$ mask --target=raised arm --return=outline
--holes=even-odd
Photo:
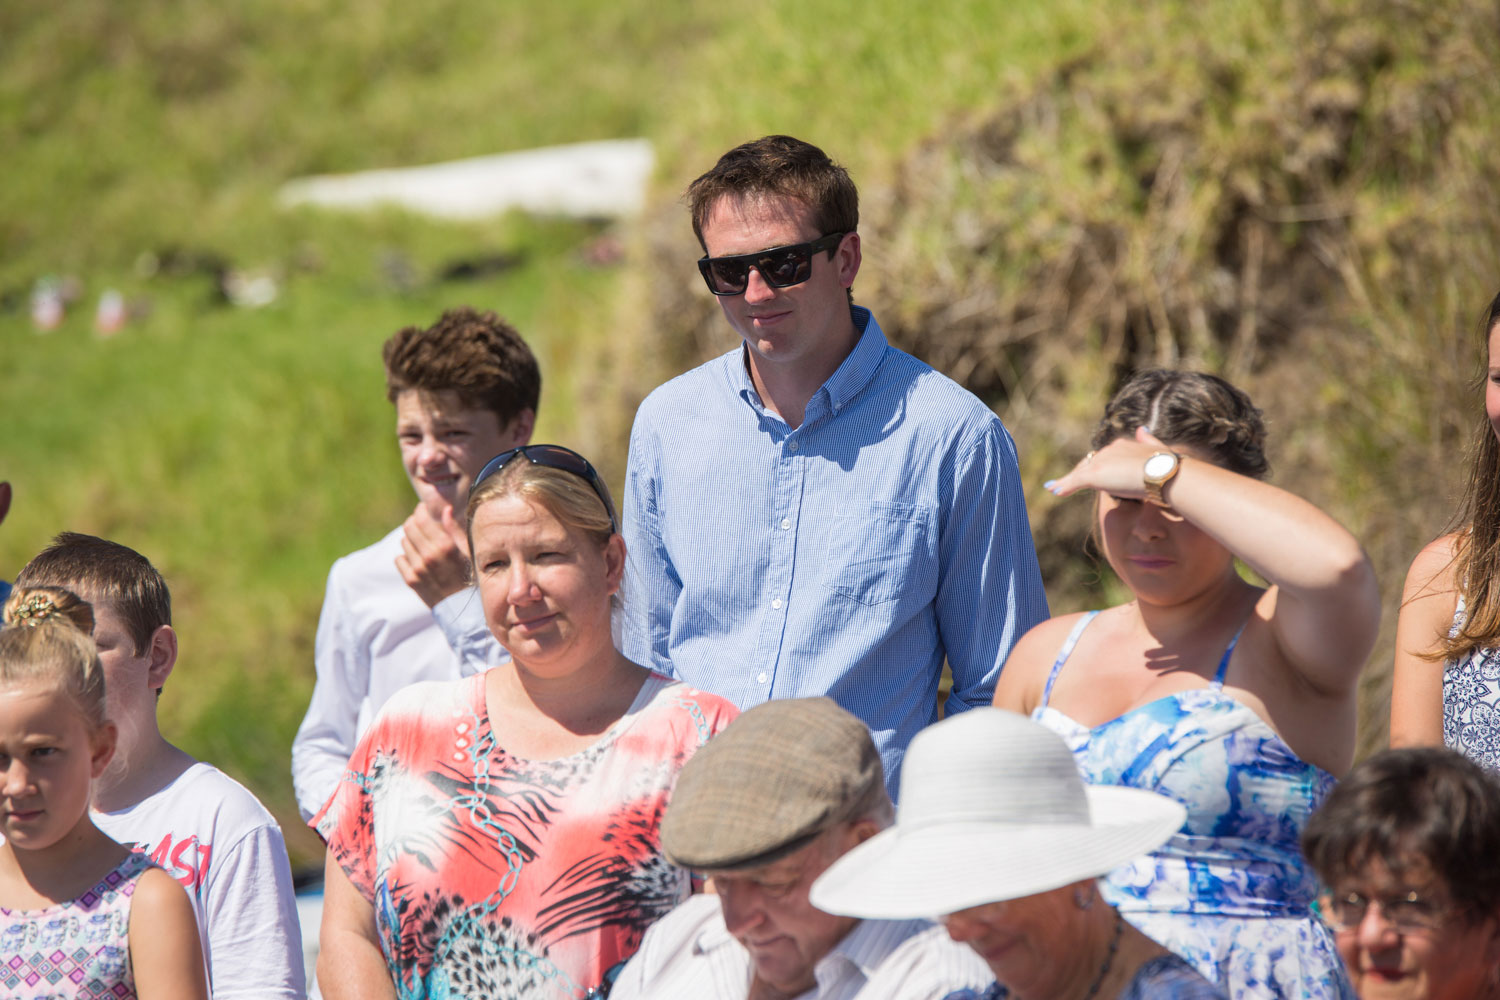
[[[1374,645],[1379,622],[1380,598],[1373,568],[1357,539],[1330,516],[1312,504],[1280,488],[1228,470],[1188,453],[1163,493],[1175,513],[1215,539],[1275,587],[1271,625],[1283,658],[1308,686],[1327,696],[1351,693]],[[1171,449],[1141,428],[1134,438],[1118,438],[1048,487],[1061,496],[1089,487],[1126,499],[1143,500],[1146,495],[1142,466],[1153,452]]]
[[[468,588],[471,582],[469,547],[463,526],[456,523],[451,506],[443,506],[440,518],[435,518],[424,503],[419,502],[412,513],[403,523],[402,552],[395,560],[396,567],[405,582],[428,607],[434,607],[443,600]]]
[[[1455,536],[1444,536],[1425,546],[1413,561],[1406,580],[1397,626],[1391,699],[1390,746],[1443,745],[1443,661],[1426,656],[1435,651],[1453,622],[1458,592],[1454,578]]]
[[[128,945],[138,1000],[208,1000],[209,995],[198,927],[191,903],[183,888],[166,872],[158,868],[152,868],[141,874],[133,893],[128,928]]]

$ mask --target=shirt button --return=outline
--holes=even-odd
[[[793,453],[799,452],[799,443],[797,440],[793,440],[788,443],[788,449]]]
[[[761,672],[756,678],[757,682],[763,684],[767,682],[767,675],[765,672]]]
[[[778,599],[773,599],[772,604],[773,609],[780,610],[783,604],[782,599],[776,598]]]
[[[780,522],[780,526],[782,530],[789,530],[791,523],[789,519],[785,518]]]

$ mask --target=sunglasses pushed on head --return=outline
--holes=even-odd
[[[544,444],[533,444],[512,449],[502,453],[489,461],[475,479],[470,491],[471,495],[490,477],[504,468],[518,456],[526,458],[530,463],[570,473],[586,481],[603,505],[609,518],[612,530],[619,533],[619,522],[613,503],[597,472],[588,460],[576,452],[560,445]]]

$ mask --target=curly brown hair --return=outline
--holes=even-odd
[[[1206,373],[1155,368],[1137,372],[1112,397],[1090,443],[1098,450],[1117,438],[1133,436],[1139,427],[1145,427],[1165,444],[1197,447],[1210,455],[1215,464],[1242,475],[1262,480],[1270,472],[1264,449],[1266,433],[1260,410],[1254,406],[1247,394],[1219,376]]]
[[[383,348],[388,398],[393,404],[400,393],[414,389],[426,393],[452,391],[465,406],[495,412],[501,428],[507,427],[525,410],[537,411],[541,384],[540,368],[530,348],[512,326],[492,312],[483,312],[464,306],[445,311],[430,328],[406,327],[387,340]]]

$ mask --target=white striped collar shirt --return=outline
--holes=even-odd
[[[982,989],[994,980],[992,971],[969,947],[952,942],[944,929],[928,920],[861,920],[814,968],[816,986],[793,1000],[937,1000],[961,989]],[[750,954],[726,929],[717,896],[699,895],[680,905],[648,931],[640,949],[623,971],[611,993],[611,1000],[746,1000],[754,971]]]

